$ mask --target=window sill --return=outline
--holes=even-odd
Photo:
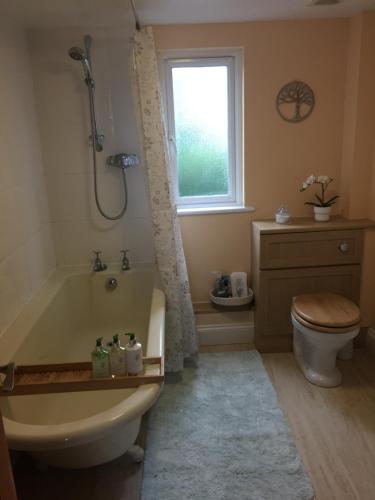
[[[249,206],[231,206],[233,207],[227,206],[229,207],[217,207],[195,208],[177,208],[177,215],[181,216],[202,215],[234,213],[253,212],[255,211],[255,207]]]

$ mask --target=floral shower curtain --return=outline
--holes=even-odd
[[[175,372],[182,370],[184,358],[196,356],[197,350],[197,343],[195,323],[179,223],[176,216],[176,208],[170,172],[169,155],[163,118],[158,70],[152,29],[148,27],[136,32],[133,53],[135,93],[140,129],[141,140],[143,144],[143,157],[152,215],[156,259],[167,302],[166,319],[166,371]]]

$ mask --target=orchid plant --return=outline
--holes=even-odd
[[[328,186],[333,180],[331,177],[323,175],[318,176],[310,175],[303,183],[300,189],[301,192],[306,190],[314,184],[320,184],[321,188],[321,195],[314,194],[318,201],[316,202],[305,202],[305,204],[317,207],[330,207],[336,202],[340,195],[336,195],[326,201],[326,190]]]

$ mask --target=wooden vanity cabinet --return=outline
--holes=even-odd
[[[370,221],[349,221],[339,217],[325,223],[317,223],[310,219],[294,219],[291,225],[279,225],[272,221],[252,221],[252,286],[255,296],[255,345],[260,352],[288,351],[292,349],[292,325],[290,317],[290,311],[293,297],[301,293],[332,292],[340,294],[359,304],[360,286],[364,228],[370,226]]]

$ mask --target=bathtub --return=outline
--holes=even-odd
[[[89,361],[97,337],[102,337],[110,341],[113,334],[120,331],[135,332],[147,356],[162,356],[164,352],[164,332],[165,298],[157,283],[157,276],[153,266],[141,266],[126,272],[120,272],[117,267],[98,273],[90,273],[78,268],[59,268],[45,285],[25,307],[14,323],[0,338],[0,365],[13,360],[19,364],[32,364]],[[161,389],[160,384],[150,384],[131,389],[6,397],[0,398],[6,435],[10,449],[26,451],[40,461],[49,465],[65,468],[84,468],[107,462],[123,454],[133,445],[138,433],[142,416],[156,401]],[[105,285],[109,277],[116,277],[119,286],[114,290],[108,290]],[[146,366],[146,374],[158,374],[158,366]]]

